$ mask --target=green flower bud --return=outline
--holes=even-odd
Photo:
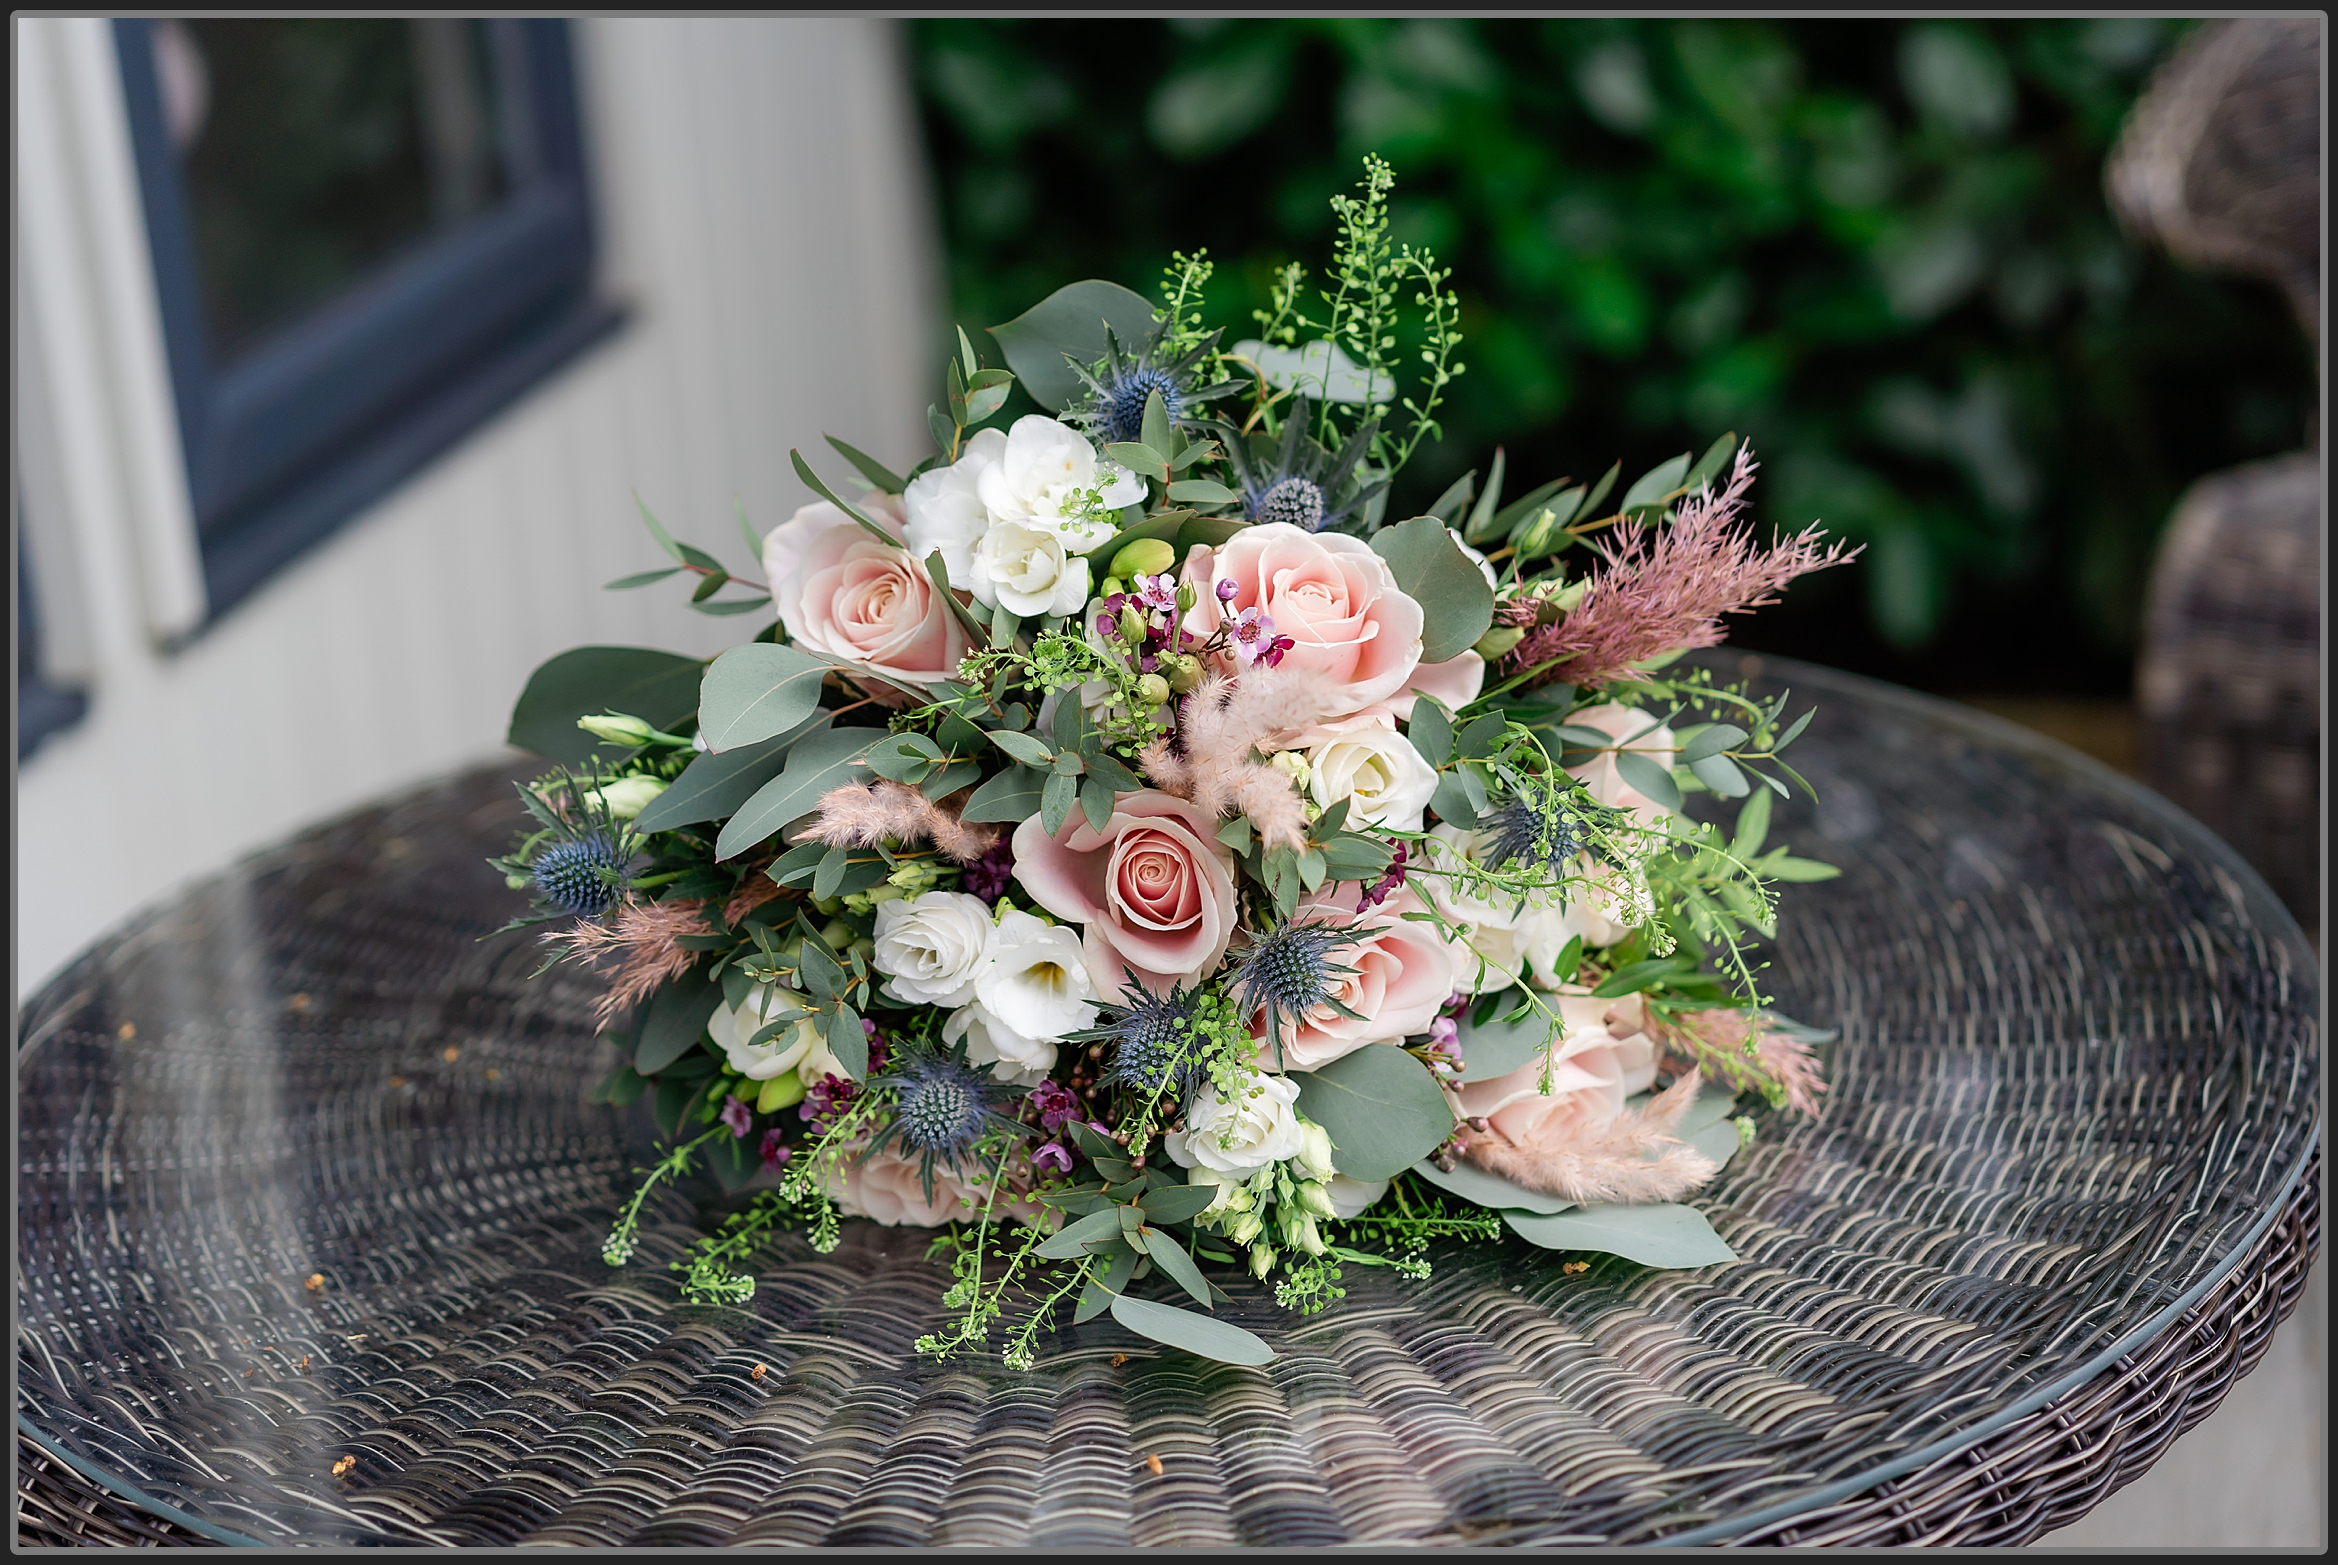
[[[1227,1236],[1236,1242],[1247,1245],[1258,1239],[1263,1231],[1264,1223],[1258,1213],[1253,1210],[1243,1212],[1226,1230]]]
[[[1109,573],[1115,577],[1125,579],[1135,575],[1155,576],[1166,571],[1175,563],[1176,552],[1173,544],[1161,539],[1147,538],[1132,541],[1115,554]]]
[[[1147,708],[1157,707],[1166,703],[1172,693],[1169,682],[1157,673],[1142,675],[1137,684],[1137,695],[1140,703]]]
[[[1556,513],[1550,507],[1543,507],[1514,534],[1517,559],[1525,560],[1549,552],[1558,528]]]
[[[1295,750],[1287,750],[1274,753],[1268,757],[1268,764],[1275,769],[1284,772],[1298,788],[1305,790],[1311,778],[1312,770],[1303,753]]]
[[[1499,658],[1513,649],[1524,638],[1524,630],[1518,627],[1498,625],[1489,629],[1474,645],[1473,649],[1489,662]]]
[[[1296,1160],[1313,1181],[1327,1181],[1337,1170],[1333,1160],[1333,1143],[1327,1131],[1318,1124],[1308,1122],[1303,1125],[1302,1145]]]
[[[649,744],[658,732],[644,721],[629,715],[604,713],[578,718],[576,726],[602,740],[627,747],[637,747]]]
[[[779,1074],[764,1082],[755,1103],[756,1111],[767,1114],[798,1104],[807,1096],[807,1087],[797,1070],[782,1070]]]
[[[1106,575],[1101,584],[1101,594],[1106,597],[1123,594],[1127,591],[1125,583],[1115,575]]]
[[[646,776],[633,776],[619,779],[599,789],[587,791],[583,797],[591,801],[614,820],[632,820],[670,785],[666,781]]]
[[[1275,1263],[1275,1253],[1270,1247],[1263,1245],[1253,1245],[1249,1253],[1249,1268],[1254,1278],[1262,1280],[1270,1273]]]
[[[1314,1215],[1304,1215],[1298,1220],[1295,1245],[1311,1256],[1322,1256],[1329,1248],[1319,1234]]]
[[[1182,615],[1190,612],[1198,601],[1197,591],[1191,583],[1179,585],[1176,592],[1175,600],[1178,613]]]
[[[1192,654],[1179,654],[1159,660],[1161,667],[1165,672],[1168,685],[1177,694],[1187,694],[1199,684],[1202,674],[1200,660]]]
[[[1337,1215],[1330,1198],[1327,1185],[1323,1183],[1310,1182],[1299,1187],[1296,1203],[1307,1212],[1324,1219],[1331,1219]]]
[[[1147,627],[1146,618],[1132,605],[1127,605],[1121,612],[1118,624],[1122,640],[1133,646],[1141,642]]]
[[[922,893],[938,884],[941,872],[935,861],[928,859],[913,859],[900,862],[887,877],[889,884],[912,896]]]

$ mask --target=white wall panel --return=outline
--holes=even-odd
[[[136,591],[137,524],[123,513],[123,477],[88,452],[62,469],[87,597],[53,606],[88,629],[94,667],[89,717],[47,743],[19,775],[16,942],[18,999],[134,910],[297,830],[433,776],[499,755],[511,700],[536,662],[580,642],[642,643],[706,656],[755,624],[689,613],[679,584],[611,595],[599,583],[660,562],[633,509],[636,490],[677,534],[747,565],[731,512],[735,495],[764,530],[810,498],[789,467],[791,445],[839,479],[847,470],[819,439],[828,430],[903,466],[923,447],[923,407],[936,396],[937,272],[906,84],[891,24],[867,19],[602,19],[577,24],[580,86],[601,203],[606,286],[634,312],[621,334],[538,387],[174,654],[154,647]],[[59,151],[62,179],[95,180],[118,209],[131,187],[125,140]],[[103,323],[103,295],[63,284],[22,307],[63,311],[50,342]],[[87,412],[73,438],[125,458],[119,412],[101,427]],[[136,356],[115,353],[112,406],[136,406],[168,388],[121,384]],[[50,403],[64,417],[104,400],[87,387]],[[43,49],[20,49],[18,75],[45,68]],[[110,242],[84,213],[74,243]],[[52,99],[74,86],[61,72],[40,83]],[[74,594],[72,574],[60,570],[50,596]]]

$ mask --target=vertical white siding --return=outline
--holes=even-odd
[[[634,491],[674,530],[744,567],[732,497],[766,530],[809,498],[788,465],[791,445],[843,477],[820,437],[832,431],[899,465],[914,460],[932,387],[938,278],[910,109],[892,23],[854,19],[633,19],[578,23],[578,70],[600,200],[607,287],[634,311],[623,332],[529,394],[173,655],[156,651],[135,588],[139,537],[100,451],[58,472],[79,570],[45,586],[91,647],[91,714],[23,766],[18,797],[16,988],[20,1000],[89,941],[175,887],[310,824],[432,776],[499,755],[510,703],[530,667],[569,645],[639,643],[707,655],[755,623],[691,614],[678,587],[611,595],[598,584],[660,562],[634,513]],[[125,142],[59,165],[131,191]],[[20,308],[101,310],[88,292],[28,284]],[[77,437],[127,460],[120,416]],[[75,77],[54,73],[39,85],[53,97],[73,90]],[[20,50],[19,91],[46,57]],[[106,234],[85,219],[76,232],[85,248]],[[67,320],[43,333],[52,360]]]

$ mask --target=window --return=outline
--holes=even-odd
[[[210,607],[214,617],[537,379],[610,329],[618,314],[591,294],[593,244],[566,22],[530,20],[271,18],[124,20],[114,23]]]

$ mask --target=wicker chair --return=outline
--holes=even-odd
[[[2157,560],[2136,690],[2144,725],[2144,766],[2152,783],[2230,841],[2261,873],[2319,941],[2319,558],[2323,489],[2317,429],[2306,452],[2205,477],[2180,500]],[[2319,20],[2309,19],[2240,19],[2206,26],[2169,61],[2135,108],[2105,174],[2112,205],[2131,233],[2190,264],[2265,278],[2285,290],[2307,335],[2319,341]]]

